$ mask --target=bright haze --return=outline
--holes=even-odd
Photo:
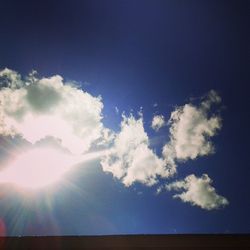
[[[93,235],[202,233],[250,233],[249,209],[250,171],[248,164],[249,139],[248,62],[247,26],[248,18],[247,1],[131,1],[116,0],[100,1],[13,1],[1,2],[0,84],[0,235]]]

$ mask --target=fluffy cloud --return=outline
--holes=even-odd
[[[16,72],[8,69],[5,69],[0,72],[0,84],[1,88],[0,93],[0,134],[4,136],[11,136],[20,135],[29,142],[34,143],[49,136],[59,139],[62,145],[73,153],[81,153],[86,151],[90,148],[92,143],[101,137],[103,128],[102,121],[101,123],[103,105],[100,97],[94,97],[88,93],[83,91],[72,85],[63,82],[63,78],[57,75],[47,78],[38,79],[33,73],[24,80],[22,80],[20,75]]]
[[[168,178],[177,173],[177,165],[179,161],[184,161],[213,153],[214,147],[210,139],[214,136],[221,127],[221,119],[219,115],[211,114],[211,106],[218,103],[222,100],[215,91],[211,90],[198,106],[187,104],[177,108],[172,113],[169,121],[170,129],[170,141],[163,146],[162,156],[158,156],[150,147],[149,139],[143,125],[142,110],[137,118],[123,115],[120,132],[116,133],[102,125],[102,114],[103,104],[100,97],[95,97],[71,84],[73,83],[64,82],[62,77],[58,75],[40,78],[33,72],[24,79],[16,71],[5,69],[0,72],[0,137],[17,137],[37,145],[46,143],[46,145],[58,143],[72,153],[78,154],[90,151],[100,151],[101,164],[103,171],[109,172],[126,186],[130,186],[136,181],[148,186],[156,184],[160,178]],[[185,180],[174,182],[164,187],[168,190],[185,190],[180,194],[173,196],[208,210],[229,204],[225,197],[219,196],[211,185],[211,180],[206,174],[200,178],[190,175]],[[151,127],[157,131],[166,124],[163,115],[155,115],[152,121]]]
[[[140,182],[150,186],[156,183],[159,177],[166,178],[174,175],[177,171],[177,163],[179,160],[184,161],[190,159],[194,159],[199,156],[207,155],[213,152],[214,148],[209,138],[215,135],[217,131],[221,126],[221,118],[217,115],[213,115],[209,117],[210,109],[212,104],[220,102],[220,98],[215,91],[210,91],[198,107],[191,104],[187,104],[177,108],[171,115],[169,122],[170,126],[170,140],[163,148],[162,153],[162,157],[158,157],[149,146],[149,139],[143,127],[143,118],[135,119],[131,114],[130,118],[123,115],[123,120],[121,124],[121,131],[115,135],[113,150],[102,159],[101,164],[104,171],[112,173],[116,178],[121,179],[126,186],[129,186],[135,182]],[[152,127],[156,130],[165,125],[164,116],[158,115],[153,118]]]
[[[201,103],[199,106],[195,106],[192,104],[185,104],[184,106],[178,107],[172,113],[169,121],[170,129],[170,142],[165,145],[163,149],[163,154],[167,162],[173,163],[177,160],[185,161],[189,159],[194,159],[198,157],[210,154],[214,152],[214,147],[210,139],[210,138],[214,136],[221,127],[221,117],[218,115],[211,115],[209,116],[211,105],[215,104],[220,102],[220,98],[216,92],[212,90],[209,93]]]
[[[157,131],[165,125],[165,120],[163,115],[155,115],[153,118],[151,126],[155,131]]]
[[[131,186],[135,181],[140,182],[146,185],[150,186],[156,183],[159,176],[165,178],[173,174],[171,169],[165,166],[164,160],[158,157],[149,147],[149,139],[144,129],[143,124],[143,118],[135,119],[135,117],[131,115],[127,117],[123,114],[123,120],[121,123],[121,131],[117,134],[115,138],[113,147],[111,152],[104,157],[101,162],[103,170],[106,172],[111,172],[113,176],[121,180],[126,186]]]
[[[170,191],[170,190],[183,191],[183,192],[179,194],[176,194],[172,197],[181,199],[184,202],[188,202],[192,204],[200,207],[207,210],[217,209],[221,207],[223,207],[229,204],[228,200],[224,197],[220,195],[217,194],[215,188],[211,186],[212,181],[207,174],[204,174],[199,178],[192,174],[192,175],[187,176],[184,180],[174,182],[165,186],[166,189]]]

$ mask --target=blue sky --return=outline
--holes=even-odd
[[[250,189],[248,159],[249,144],[248,57],[248,5],[247,1],[83,1],[52,1],[36,2],[28,1],[10,1],[1,3],[0,76],[0,99],[1,165],[0,180],[2,187],[0,206],[0,234],[5,235],[73,235],[205,233],[250,233],[249,211],[250,205],[248,198]],[[39,167],[52,175],[54,167],[64,165],[55,156],[66,156],[83,157],[81,161],[65,173],[60,171],[63,180],[30,190],[30,186],[41,183],[37,180],[31,182],[24,166],[28,161],[28,172],[36,174]],[[21,171],[17,169],[9,175],[3,173],[17,165]],[[38,71],[31,79],[26,78],[33,70]],[[18,181],[12,175],[23,176],[24,181]],[[85,160],[89,153],[95,153],[91,160]],[[55,165],[44,160],[55,160]],[[154,116],[156,124],[151,128]]]

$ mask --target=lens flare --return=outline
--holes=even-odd
[[[0,183],[9,183],[28,188],[40,188],[51,184],[56,182],[60,180],[65,173],[71,168],[74,161],[73,160],[72,156],[66,154],[58,150],[51,148],[37,148],[24,153],[18,156],[7,166],[1,171],[0,176]]]
[[[0,183],[12,184],[18,186],[31,189],[39,189],[52,184],[56,183],[62,179],[66,172],[79,163],[87,162],[100,157],[108,151],[106,150],[99,151],[77,156],[75,155],[65,153],[60,150],[53,148],[47,147],[42,148],[36,148],[25,152],[16,157],[13,161],[9,162],[7,166],[0,172]]]

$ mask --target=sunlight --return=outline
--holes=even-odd
[[[68,155],[55,149],[51,148],[38,148],[24,153],[19,156],[12,161],[0,174],[0,182],[5,183],[9,183],[28,188],[34,189],[43,187],[59,181],[65,173],[72,167],[73,159]]]
[[[68,154],[51,147],[46,147],[44,148],[38,148],[25,152],[17,157],[3,169],[0,173],[0,183],[7,183],[26,188],[33,189],[39,189],[52,184],[56,183],[62,179],[65,173],[78,163],[81,163],[93,160],[100,157],[108,151],[106,150],[99,151],[77,156]]]

